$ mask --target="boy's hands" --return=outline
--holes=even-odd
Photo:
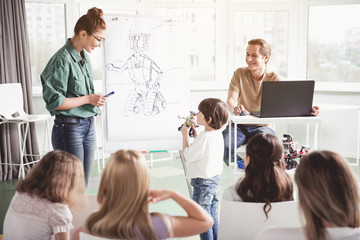
[[[181,132],[184,138],[185,137],[188,135],[191,137],[192,137],[196,138],[197,136],[197,132],[195,127],[186,127],[186,122],[182,125]]]
[[[189,130],[190,129],[186,127],[186,122],[182,125],[181,132],[184,137],[188,135]]]

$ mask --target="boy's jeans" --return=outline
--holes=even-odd
[[[52,143],[54,150],[62,150],[71,153],[80,159],[83,164],[84,168],[84,172],[86,184],[88,183],[88,181],[94,158],[95,152],[95,141],[94,122],[94,118],[92,117],[87,118],[71,117],[60,115],[56,115],[52,132]]]
[[[214,225],[207,231],[201,234],[200,235],[201,240],[217,240],[218,230],[217,204],[218,202],[218,193],[220,182],[220,176],[215,176],[208,179],[199,178],[195,178],[191,179],[191,184],[193,187],[193,200],[202,206],[212,217],[214,221]]]

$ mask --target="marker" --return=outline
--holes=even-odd
[[[163,152],[169,152],[166,150],[153,150],[148,152],[151,152],[149,153]]]
[[[109,93],[103,96],[108,97],[109,97],[115,93],[114,91],[113,91]]]

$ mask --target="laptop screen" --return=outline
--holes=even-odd
[[[262,91],[262,95],[260,113],[260,117],[285,117],[306,116],[310,116],[311,114],[313,98],[315,81],[311,80],[306,80],[302,81],[285,81],[263,82]]]

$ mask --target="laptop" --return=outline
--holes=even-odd
[[[260,112],[250,112],[250,114],[261,118],[266,117],[288,117],[307,116],[311,116],[312,107],[314,90],[315,82],[314,80],[304,80],[302,81],[279,81],[263,82],[262,88],[262,92]]]

